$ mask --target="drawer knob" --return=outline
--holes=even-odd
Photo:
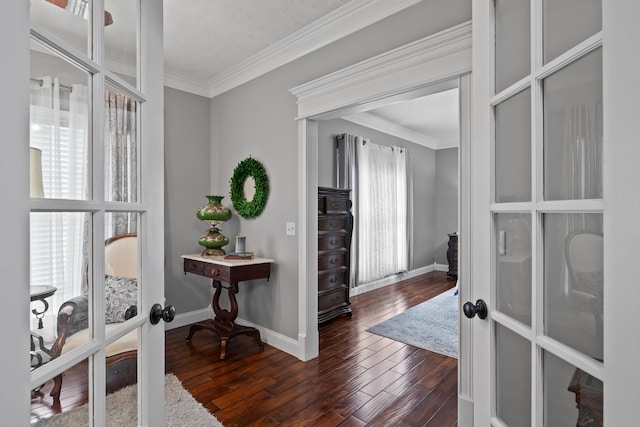
[[[335,240],[331,240],[330,243],[331,245],[335,245],[337,242],[337,240],[333,239]]]
[[[192,264],[188,267],[192,270],[195,270],[199,267],[195,264]]]
[[[332,277],[330,280],[330,283],[334,283],[338,280],[337,279],[336,277]]]
[[[331,264],[335,264],[339,261],[337,259],[333,258],[331,259],[330,259],[329,263]]]

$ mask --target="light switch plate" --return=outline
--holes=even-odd
[[[286,234],[291,236],[295,236],[296,233],[295,222],[287,222],[286,225]]]

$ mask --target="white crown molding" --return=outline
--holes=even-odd
[[[209,98],[209,89],[206,81],[200,81],[185,76],[179,73],[168,70],[165,67],[164,77],[165,81],[164,85],[175,89],[194,94]]]
[[[401,126],[388,120],[381,118],[370,113],[365,112],[355,115],[351,115],[343,117],[344,120],[357,124],[364,127],[388,134],[426,147],[435,150],[439,148],[437,140],[429,136]]]
[[[459,140],[452,140],[450,141],[439,141],[437,148],[438,150],[445,149],[454,148],[458,148],[460,145]]]
[[[208,96],[212,98],[316,50],[409,7],[418,3],[423,0],[354,0],[339,8],[245,60],[210,79],[208,83]]]
[[[471,72],[471,22],[467,22],[424,38],[291,89],[290,92],[298,98],[298,118],[307,118],[341,109],[350,106],[359,105],[377,99],[387,98],[416,88],[424,81],[436,82],[443,81],[459,76],[462,69]]]

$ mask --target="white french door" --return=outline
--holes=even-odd
[[[640,234],[635,218],[640,199],[634,185],[638,178],[639,139],[635,123],[640,115],[635,77],[629,70],[638,68],[639,58],[628,49],[629,40],[637,40],[639,31],[632,18],[640,15],[640,8],[636,2],[588,0],[479,0],[473,2],[473,134],[471,146],[472,194],[471,239],[472,299],[467,306],[467,315],[480,314],[484,300],[488,317],[471,319],[473,334],[473,392],[475,425],[514,426],[632,425],[634,419],[633,385],[640,375],[636,361],[640,348],[629,326],[635,324],[633,303],[640,295],[634,284],[640,270],[630,255]]]
[[[3,182],[2,193],[9,216],[17,219],[4,236],[12,242],[3,246],[6,280],[13,285],[5,294],[9,327],[2,328],[2,340],[12,343],[0,370],[8,385],[1,406],[6,425],[28,425],[39,412],[27,400],[34,391],[42,391],[42,405],[67,410],[71,394],[77,398],[81,393],[65,390],[64,385],[78,380],[64,374],[61,403],[55,403],[49,393],[54,376],[71,372],[85,376],[88,405],[87,425],[104,425],[109,422],[106,387],[115,373],[106,369],[106,347],[132,332],[137,338],[133,344],[137,354],[137,426],[163,426],[164,386],[164,326],[152,326],[148,318],[153,303],[164,303],[163,172],[163,104],[162,1],[73,0],[63,1],[33,0],[6,3],[2,16],[3,32],[2,53],[6,65],[0,74],[4,103],[2,118],[5,155],[1,166]],[[105,301],[105,239],[118,232],[113,223],[115,217],[131,219],[138,238],[138,273],[134,300],[138,314],[128,320],[107,325],[107,305]],[[51,359],[47,355],[58,332],[55,324],[63,301],[86,301],[88,339],[76,348]],[[43,175],[44,194],[29,195],[29,147],[39,148],[43,161],[35,168]],[[129,156],[137,159],[113,174],[110,170],[112,148],[125,140]],[[42,310],[42,300],[34,302],[34,283],[55,288],[46,299],[48,308],[39,326],[30,309]],[[128,102],[109,107],[111,98],[126,98]],[[106,114],[112,107],[117,119]]]

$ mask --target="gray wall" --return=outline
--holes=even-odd
[[[271,282],[241,283],[238,298],[241,317],[297,340],[298,326],[298,238],[285,235],[285,222],[296,220],[298,207],[298,144],[296,116],[297,110],[295,97],[288,92],[291,88],[376,55],[467,21],[471,19],[471,3],[467,0],[425,0],[420,3],[297,60],[216,97],[211,100],[211,191],[228,195],[228,181],[237,163],[250,155],[263,163],[269,175],[272,190],[264,214],[253,220],[236,220],[223,226],[223,232],[230,236],[239,232],[247,236],[247,247],[260,255],[273,257],[276,261]]]
[[[210,168],[209,156],[210,152],[210,99],[169,88],[165,88],[165,245],[166,257],[165,280],[165,294],[167,303],[175,306],[178,314],[205,308],[210,304],[210,281],[191,274],[186,276],[183,272],[181,255],[201,252],[196,239],[207,231],[207,226],[195,217],[195,210],[206,203],[205,195],[209,194]]]
[[[437,264],[447,264],[447,259],[446,255],[448,244],[448,234],[458,230],[458,148],[436,150],[436,199],[435,203],[436,211],[435,236],[436,240],[435,258]]]
[[[406,148],[408,153],[413,177],[414,229],[414,252],[412,269],[423,267],[433,264],[435,257],[436,237],[434,233],[436,225],[436,151],[391,135],[373,130],[342,119],[318,121],[318,164],[319,186],[335,187],[336,183],[335,173],[336,167],[334,150],[335,144],[335,136],[344,132],[372,139],[372,143],[388,146],[400,146]]]

